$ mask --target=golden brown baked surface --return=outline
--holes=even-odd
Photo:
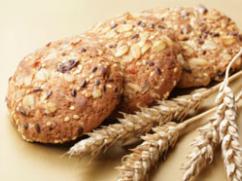
[[[162,22],[165,29],[168,28],[173,29],[176,36],[177,42],[181,45],[184,59],[183,70],[182,76],[178,86],[183,88],[205,86],[209,84],[213,80],[220,80],[228,63],[231,59],[239,50],[242,45],[242,36],[236,24],[229,17],[218,11],[213,9],[210,10],[202,6],[196,6],[198,7],[184,8],[158,8],[142,12],[142,16],[153,16],[157,18]],[[240,58],[233,67],[234,70],[239,69],[242,63]]]
[[[124,88],[123,99],[117,111],[132,112],[141,106],[148,106],[160,99],[167,98],[172,90],[180,79],[181,73],[181,68],[180,64],[177,60],[177,55],[179,58],[180,46],[174,42],[174,35],[172,30],[162,28],[162,23],[157,18],[150,16],[146,17],[129,13],[125,13],[124,15],[111,19],[94,27],[89,33],[90,33],[103,38],[107,41],[106,47],[113,53],[114,60],[121,64],[124,75]]]
[[[40,49],[24,58],[19,65],[15,73],[9,82],[9,89],[7,98],[7,102],[14,123],[24,139],[30,141],[34,141],[46,143],[60,143],[75,139],[84,133],[100,125],[103,120],[109,116],[118,103],[122,92],[123,76],[117,63],[108,60],[104,53],[104,46],[96,41],[95,37],[90,38],[88,37],[81,36],[48,43],[44,48]]]

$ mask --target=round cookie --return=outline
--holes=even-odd
[[[106,57],[104,46],[97,41],[95,37],[88,38],[84,36],[80,36],[54,42],[50,42],[43,48],[29,55],[22,60],[17,69],[14,75],[10,78],[7,99],[8,108],[10,109],[12,120],[25,140],[46,143],[62,143],[68,141],[73,140],[82,135],[83,132],[87,132],[100,125],[103,120],[108,117],[119,102],[123,84],[123,76],[117,63],[113,62]]]
[[[94,34],[107,40],[106,48],[113,54],[115,60],[121,64],[124,75],[124,89],[123,98],[117,111],[132,112],[138,109],[139,107],[152,105],[157,100],[167,98],[172,90],[176,85],[180,78],[181,74],[181,68],[180,64],[177,60],[177,55],[179,58],[180,52],[180,47],[173,41],[174,37],[172,31],[165,29],[165,30],[161,27],[159,19],[151,17],[146,17],[134,15],[134,14],[127,13],[121,16],[111,19],[98,25],[89,31],[90,34]]]
[[[159,18],[164,27],[173,29],[176,34],[176,38],[182,47],[183,57],[179,57],[182,63],[183,69],[182,77],[178,85],[178,86],[183,88],[205,86],[209,84],[213,80],[220,80],[229,62],[232,58],[239,50],[242,45],[242,36],[237,26],[229,17],[214,9],[210,10],[200,5],[201,6],[190,8],[173,8],[159,9],[159,8],[142,12],[141,14],[145,16],[152,16]],[[242,63],[242,59],[239,59],[233,66],[234,71],[239,69]]]

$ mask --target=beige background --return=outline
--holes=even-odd
[[[10,124],[8,119],[8,115],[4,101],[6,93],[8,77],[13,73],[20,59],[28,53],[50,41],[75,34],[78,34],[97,22],[129,10],[135,11],[160,6],[168,7],[182,5],[184,6],[202,3],[210,7],[214,7],[224,12],[236,21],[241,28],[242,26],[242,0],[208,0],[204,1],[190,0],[98,0],[41,0],[37,1],[31,0],[0,0],[0,119],[1,123],[0,128],[0,180],[7,181],[23,180],[26,181],[45,181],[43,180],[60,181],[64,180],[73,181],[103,181],[114,180],[118,173],[112,168],[119,164],[120,154],[114,150],[112,154],[108,153],[91,164],[86,161],[80,161],[76,159],[70,159],[63,156],[68,147],[66,146],[50,146],[26,143],[19,136],[15,130]],[[182,175],[181,166],[185,159],[185,155],[190,151],[189,143],[197,132],[194,132],[182,138],[178,145],[168,157],[167,161],[162,163],[155,173],[152,180],[180,180]],[[214,181],[218,180],[222,181],[227,179],[226,178],[219,152],[217,152],[217,157],[213,165],[209,168],[200,176],[198,180]],[[241,84],[241,78],[237,83],[237,85]]]

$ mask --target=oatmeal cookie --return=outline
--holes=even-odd
[[[237,26],[233,20],[219,11],[212,9],[210,10],[201,5],[200,6],[189,8],[172,8],[160,9],[158,8],[142,12],[141,14],[148,17],[153,16],[159,19],[162,23],[164,28],[174,29],[177,41],[182,46],[183,58],[181,55],[180,60],[182,62],[183,71],[181,79],[178,86],[183,88],[205,86],[209,84],[213,80],[220,80],[229,62],[232,58],[239,50],[242,45],[242,36]],[[242,59],[239,59],[233,66],[233,72],[241,67]]]
[[[122,92],[123,76],[119,66],[106,57],[104,46],[97,41],[95,37],[89,38],[86,36],[80,36],[48,43],[44,48],[40,49],[24,58],[19,65],[15,73],[9,80],[9,88],[7,98],[7,104],[10,111],[13,122],[24,139],[28,141],[47,143],[61,143],[75,139],[83,134],[83,132],[87,132],[100,125],[103,120],[108,117],[119,102]]]
[[[107,41],[106,46],[109,51],[113,53],[114,60],[120,63],[122,69],[124,74],[124,88],[123,99],[117,110],[127,112],[133,112],[139,107],[152,105],[157,100],[167,98],[172,90],[180,79],[181,73],[181,66],[176,57],[181,57],[179,45],[174,42],[174,36],[171,30],[162,28],[159,19],[151,16],[147,17],[129,13],[125,13],[124,15],[108,20],[105,22],[98,25],[90,30],[89,33],[103,38]]]

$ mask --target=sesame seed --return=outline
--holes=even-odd
[[[107,89],[108,88],[112,88],[112,85],[110,84],[106,84]]]
[[[164,95],[165,99],[166,98],[169,96],[169,92],[166,92]]]
[[[178,81],[173,81],[173,86],[175,86],[177,82]]]
[[[51,126],[52,124],[53,123],[49,121],[45,124],[48,126]]]
[[[78,119],[81,118],[77,115],[73,115],[73,119]]]
[[[74,107],[73,105],[68,108],[71,110],[75,110],[75,105]]]
[[[178,68],[177,67],[173,69],[174,73],[178,72]]]
[[[66,122],[70,121],[70,117],[67,116],[64,118],[64,122]]]
[[[99,98],[102,94],[100,90],[98,89],[94,89],[92,93],[93,98]]]

